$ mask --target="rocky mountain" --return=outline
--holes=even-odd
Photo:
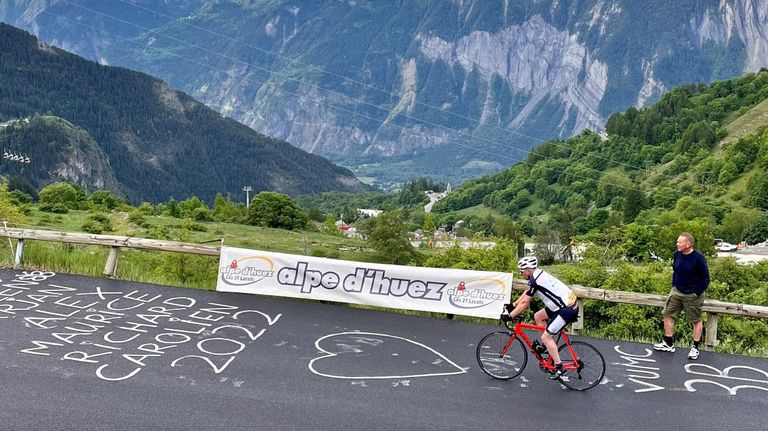
[[[268,135],[281,138],[306,151],[326,156],[383,185],[422,175],[455,182],[509,166],[526,155],[529,149],[545,140],[573,136],[585,129],[601,129],[612,112],[649,105],[674,85],[728,78],[768,66],[768,2],[757,0],[644,0],[585,0],[569,2],[558,0],[487,1],[479,0],[426,1],[320,0],[316,1],[192,0],[173,2],[146,0],[101,2],[97,0],[0,0],[0,19],[32,31],[46,41],[107,64],[121,65],[156,75],[224,114]]]
[[[269,190],[293,195],[331,191],[353,191],[367,189],[349,170],[338,166],[319,156],[310,154],[283,141],[265,136],[216,112],[163,82],[145,74],[118,67],[103,66],[41,42],[22,30],[0,23],[0,142],[5,150],[15,154],[24,154],[32,160],[31,164],[2,163],[0,173],[23,177],[38,189],[54,181],[76,182],[89,191],[106,189],[125,196],[132,201],[164,201],[172,196],[185,199],[193,195],[212,202],[217,193],[241,196],[243,186],[251,186],[254,192]]]
[[[15,163],[7,162],[0,164],[0,174],[22,178],[29,182],[36,189],[58,181],[62,181],[81,185],[90,190],[106,190],[117,191],[121,190],[120,184],[115,177],[108,157],[88,132],[61,118],[50,116],[33,115],[25,119],[5,122],[0,127],[0,144],[10,155],[21,155],[30,159],[30,163]]]

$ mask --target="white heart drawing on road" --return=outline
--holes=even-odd
[[[327,335],[320,338],[315,342],[316,349],[325,354],[313,359],[309,362],[309,368],[314,374],[325,377],[340,379],[352,379],[356,380],[373,379],[400,379],[407,378],[430,377],[454,375],[466,373],[466,370],[460,367],[455,363],[437,351],[425,345],[402,337],[386,334],[367,332],[342,332]],[[348,352],[330,352],[320,347],[321,342],[327,338],[345,335],[368,336],[386,337],[404,341],[415,345],[425,349],[433,353],[455,368],[456,371],[435,373],[410,374],[400,375],[372,376],[354,376],[336,375],[319,372],[314,367],[315,362],[323,359],[335,357],[342,353]]]

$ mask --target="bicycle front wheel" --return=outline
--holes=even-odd
[[[479,366],[485,373],[494,378],[505,380],[513,378],[519,375],[523,370],[527,363],[527,352],[521,340],[507,332],[494,332],[485,336],[480,342],[477,347],[476,356]]]
[[[587,343],[578,341],[570,342],[570,350],[567,344],[560,346],[559,351],[562,362],[567,372],[559,378],[560,382],[565,386],[571,389],[582,391],[588,390],[599,384],[604,376],[606,368],[604,359],[600,352],[593,346]]]

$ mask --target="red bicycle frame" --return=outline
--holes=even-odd
[[[527,323],[517,322],[513,329],[508,327],[515,336],[510,336],[509,340],[502,351],[502,356],[505,355],[508,349],[517,335],[526,345],[531,353],[539,360],[540,366],[544,369],[551,371],[555,371],[555,366],[551,357],[544,359],[534,348],[531,340],[523,329],[537,330],[542,332],[546,330],[546,327]],[[558,344],[561,337],[564,341],[570,355],[573,360],[568,362],[563,362],[563,367],[567,370],[575,370],[579,369],[578,357],[572,348],[567,333],[562,329],[558,334],[555,344]]]

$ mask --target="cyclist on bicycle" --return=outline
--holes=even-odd
[[[565,284],[544,270],[537,268],[538,264],[537,258],[533,256],[527,256],[519,259],[518,266],[522,275],[528,282],[529,288],[521,294],[518,300],[505,306],[507,314],[503,313],[501,317],[504,321],[515,319],[528,307],[533,296],[537,296],[545,303],[545,308],[536,312],[534,318],[537,325],[546,327],[542,334],[541,339],[555,365],[556,369],[550,379],[556,379],[565,373],[554,337],[569,323],[575,322],[578,318],[578,306],[576,294]]]

